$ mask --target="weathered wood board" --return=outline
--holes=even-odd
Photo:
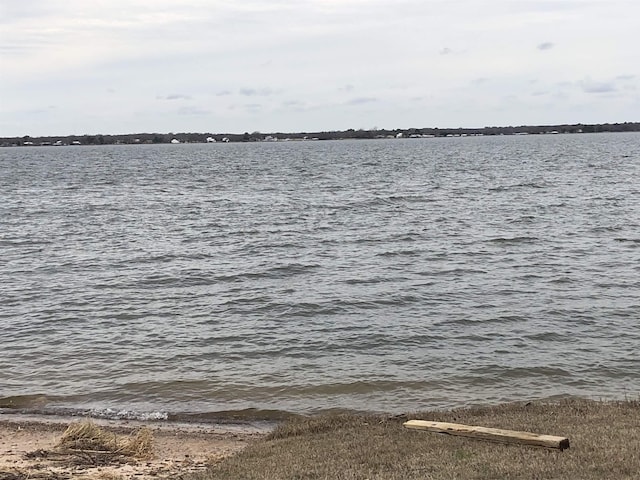
[[[404,423],[404,427],[411,429],[425,430],[435,432],[448,434],[510,443],[514,443],[552,448],[564,450],[569,448],[569,439],[564,437],[545,435],[527,432],[515,431],[443,422],[438,422],[419,420],[411,420]]]

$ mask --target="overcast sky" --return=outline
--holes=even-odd
[[[159,132],[205,132],[220,133],[338,130],[351,128],[468,127],[544,124],[640,121],[640,1],[631,0],[130,0],[0,0],[0,136]]]

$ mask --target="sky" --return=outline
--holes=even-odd
[[[255,132],[307,132],[348,129],[505,126],[640,121],[640,2],[633,0],[143,0],[0,0],[0,136],[193,132],[230,133]]]

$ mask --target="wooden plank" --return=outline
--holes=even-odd
[[[419,420],[410,420],[403,424],[405,428],[431,431],[435,432],[476,438],[510,443],[514,443],[552,448],[564,450],[569,448],[569,439],[564,437],[536,434],[534,433],[490,428],[443,422],[438,422]]]

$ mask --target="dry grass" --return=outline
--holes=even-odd
[[[152,458],[153,453],[153,436],[149,428],[143,428],[128,437],[122,438],[113,433],[109,432],[89,421],[70,424],[56,446],[57,450],[63,452],[89,452],[123,456],[140,459]]]
[[[568,400],[553,404],[538,402],[440,412],[429,412],[393,418],[355,415],[329,416],[295,419],[279,427],[263,441],[253,444],[236,456],[228,459],[203,474],[194,475],[191,480],[238,479],[270,480],[277,479],[383,479],[387,480],[438,479],[568,479],[591,480],[640,478],[640,401],[596,402],[584,400]],[[414,418],[453,422],[570,437],[571,447],[563,452],[548,449],[495,443],[402,428],[403,421]]]
[[[153,435],[150,429],[146,428],[141,428],[133,435],[127,439],[124,445],[124,451],[126,455],[140,459],[149,459],[153,457]]]

